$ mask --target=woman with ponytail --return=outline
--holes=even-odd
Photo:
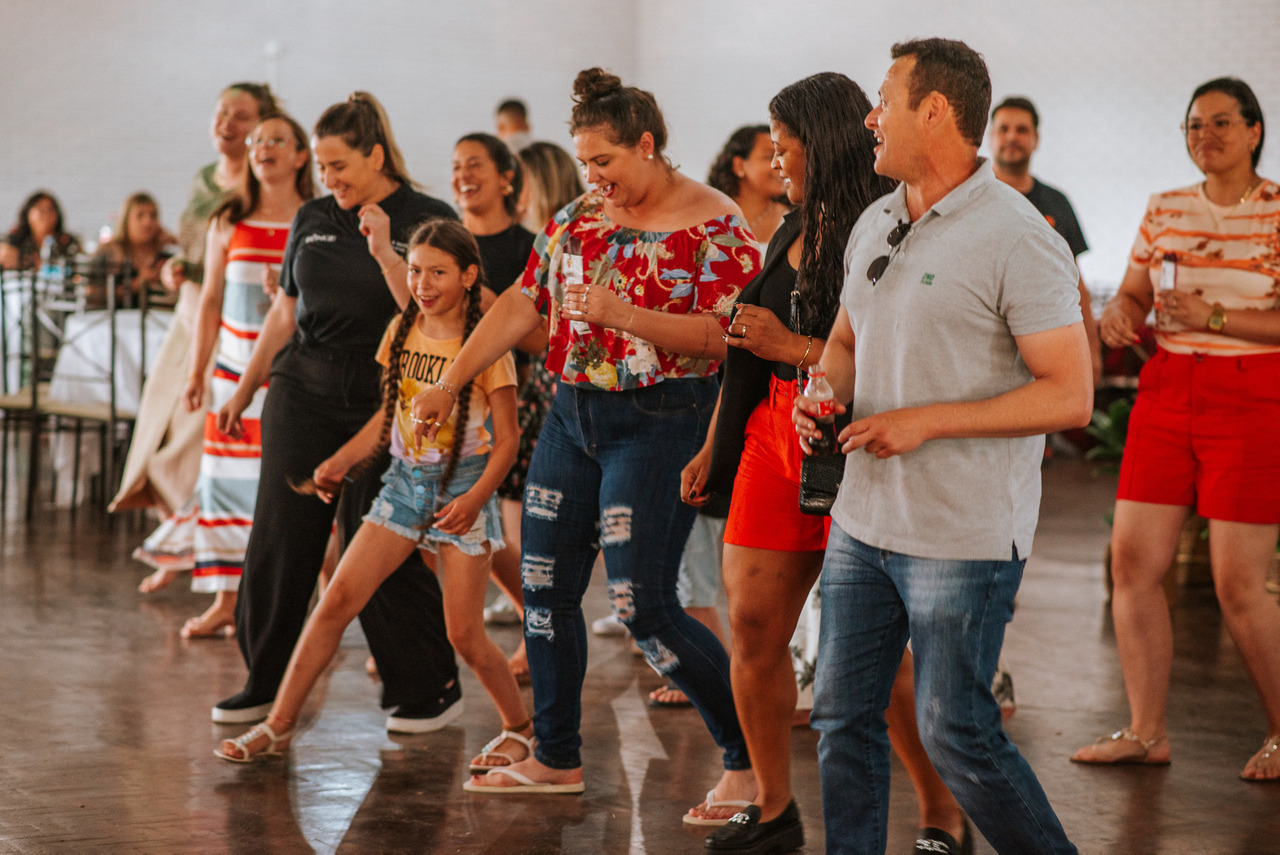
[[[535,448],[527,477],[521,530],[526,644],[535,700],[537,744],[531,757],[472,778],[465,789],[494,794],[584,791],[581,751],[581,687],[586,668],[586,632],[581,603],[597,554],[604,554],[611,604],[653,667],[688,695],[723,750],[724,772],[705,801],[687,815],[692,823],[722,823],[754,794],[754,783],[729,684],[728,656],[714,634],[680,609],[675,589],[679,560],[696,512],[679,501],[680,469],[703,443],[716,395],[715,369],[726,351],[723,336],[729,307],[759,265],[759,251],[731,199],[675,170],[664,155],[666,125],[653,96],[596,67],[578,74],[571,125],[576,155],[596,189],[569,203],[544,226],[519,286],[504,291],[436,385],[416,397],[417,432],[431,437],[457,404],[455,392],[539,327],[549,331],[547,366],[558,374],[557,392]]]
[[[256,347],[234,393],[217,413],[217,430],[235,436],[242,434],[241,418],[260,385],[270,379],[261,414],[262,465],[255,506],[260,509],[249,538],[235,615],[236,634],[249,674],[243,690],[213,707],[212,720],[228,724],[254,723],[267,715],[303,626],[336,513],[340,533],[350,540],[378,489],[377,474],[386,468],[385,460],[347,483],[339,501],[329,505],[291,491],[289,483],[302,481],[362,429],[382,399],[375,355],[387,322],[409,302],[404,259],[399,253],[415,226],[432,217],[455,218],[447,204],[413,190],[384,112],[373,96],[360,92],[323,112],[310,141],[322,182],[333,194],[304,204],[295,217],[282,262],[279,295],[267,314]],[[376,591],[360,618],[383,684],[382,706],[394,709],[386,724],[391,731],[421,732],[444,726],[461,712],[456,665],[445,633],[440,587],[413,550]]]
[[[436,380],[468,338],[480,316],[480,289],[486,284],[475,240],[462,225],[438,219],[421,226],[409,241],[407,270],[412,301],[388,327],[378,351],[378,361],[384,365],[383,406],[349,442],[315,468],[311,482],[299,488],[330,503],[346,479],[358,476],[389,446],[392,463],[382,478],[383,486],[305,628],[267,719],[237,739],[223,741],[216,754],[232,762],[250,762],[254,757],[278,753],[288,746],[297,716],[313,685],[336,651],[344,631],[380,585],[411,552],[431,552],[446,595],[445,619],[450,640],[491,696],[501,716],[503,731],[470,764],[474,771],[514,763],[532,754],[532,723],[501,651],[483,632],[483,608],[490,557],[503,544],[495,491],[514,460],[517,444],[514,361],[508,353],[458,392],[456,413],[430,443],[416,442],[409,406],[415,393]],[[484,425],[492,412],[493,437]]]

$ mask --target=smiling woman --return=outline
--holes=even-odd
[[[1094,764],[1168,764],[1172,758],[1165,713],[1172,656],[1172,627],[1160,580],[1169,568],[1182,524],[1191,509],[1209,520],[1210,553],[1215,587],[1224,618],[1260,694],[1269,733],[1240,776],[1246,780],[1280,780],[1280,616],[1263,589],[1280,527],[1280,446],[1275,427],[1280,418],[1280,304],[1274,287],[1280,272],[1275,223],[1280,213],[1280,186],[1257,175],[1256,168],[1265,137],[1265,123],[1254,92],[1241,80],[1219,77],[1194,91],[1182,125],[1188,154],[1205,179],[1196,185],[1152,195],[1132,251],[1130,265],[1117,295],[1105,307],[1100,326],[1103,341],[1114,348],[1132,345],[1154,303],[1158,351],[1142,370],[1122,462],[1112,541],[1113,618],[1131,713],[1129,725],[1074,753],[1072,761]]]
[[[235,435],[253,392],[271,377],[262,409],[262,466],[256,503],[273,511],[258,518],[246,552],[235,626],[249,671],[244,690],[213,707],[214,722],[247,723],[263,719],[276,693],[306,614],[335,514],[334,505],[294,493],[288,485],[308,479],[317,465],[350,439],[381,405],[380,383],[374,356],[388,320],[408,301],[404,259],[398,253],[416,224],[433,217],[455,218],[447,204],[414,191],[382,108],[372,96],[359,92],[324,112],[313,131],[312,148],[325,186],[333,193],[300,207],[283,254],[279,294],[267,315],[256,346],[235,393],[218,414],[218,430]],[[460,710],[456,666],[445,635],[439,586],[414,553],[379,587],[362,621],[385,688],[384,705],[398,707],[388,721],[389,729],[419,731],[440,727]],[[385,460],[346,486],[337,507],[344,532],[354,533],[377,488]]]
[[[519,287],[503,292],[437,385],[414,399],[419,428],[446,420],[455,403],[449,389],[461,387],[539,326],[549,330],[548,368],[559,375],[556,396],[530,463],[522,523],[526,645],[535,697],[535,756],[467,782],[469,792],[582,792],[580,696],[586,665],[581,597],[598,552],[604,555],[613,607],[653,667],[688,694],[723,749],[725,773],[690,819],[706,824],[727,822],[726,803],[738,804],[754,795],[749,763],[730,693],[727,656],[713,634],[679,608],[675,588],[680,555],[696,511],[678,502],[680,468],[705,437],[715,397],[715,370],[724,353],[723,333],[728,307],[759,265],[759,253],[731,199],[677,172],[662,154],[668,134],[653,96],[596,67],[578,74],[571,125],[576,155],[594,189],[557,212],[538,237]]]

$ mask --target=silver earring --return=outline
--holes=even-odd
[[[651,153],[646,156],[647,161],[648,160],[653,160],[655,156]]]

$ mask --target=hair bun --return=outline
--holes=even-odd
[[[593,67],[580,72],[575,79],[573,89],[575,103],[585,103],[623,89],[622,82],[618,76],[599,67]]]

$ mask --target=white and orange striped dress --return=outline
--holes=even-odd
[[[280,265],[291,224],[247,220],[237,223],[228,245],[221,323],[212,386],[213,407],[206,417],[203,454],[197,491],[198,507],[194,537],[194,563],[192,589],[198,592],[237,591],[255,507],[261,457],[261,412],[267,386],[260,388],[242,415],[243,435],[239,440],[217,430],[216,413],[231,397],[248,363],[270,305],[263,287],[265,267]]]
[[[1209,303],[1219,302],[1227,311],[1280,308],[1280,185],[1265,179],[1236,205],[1218,206],[1205,197],[1202,184],[1152,195],[1130,255],[1130,264],[1147,270],[1157,294],[1161,286],[1162,263],[1167,254],[1175,254],[1177,265],[1176,289],[1196,294]],[[1158,345],[1172,353],[1237,357],[1280,352],[1280,346],[1238,339],[1230,335],[1186,328],[1157,313],[1155,335]]]

